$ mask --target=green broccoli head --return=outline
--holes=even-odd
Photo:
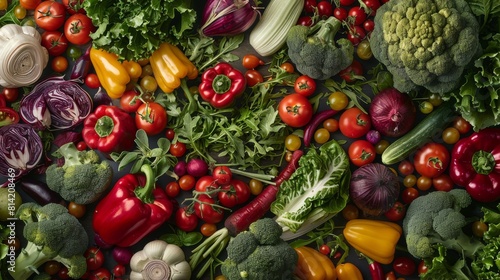
[[[65,207],[59,204],[52,203],[43,206],[30,202],[21,205],[17,211],[16,216],[25,223],[23,231],[23,235],[28,242],[26,246],[16,259],[16,267],[22,268],[10,273],[16,279],[27,279],[34,271],[38,267],[47,261],[54,260],[61,262],[68,267],[69,275],[74,278],[78,278],[86,272],[86,261],[83,254],[88,245],[88,235],[78,219],[71,215]]]
[[[278,279],[292,279],[292,274],[298,259],[297,253],[291,246],[280,238],[282,230],[280,226],[271,218],[263,218],[251,224],[248,231],[241,232],[231,240],[227,247],[228,258],[222,263],[221,270],[224,276],[229,280],[250,279],[263,279],[267,280]]]
[[[456,189],[449,192],[439,191],[435,191],[419,197],[413,201],[408,208],[406,215],[403,221],[403,228],[408,250],[415,258],[428,258],[433,256],[437,253],[435,247],[439,245],[462,253],[466,256],[471,256],[483,245],[480,241],[470,238],[464,233],[462,229],[467,223],[466,218],[459,212],[469,205],[471,200],[469,195],[465,189]]]
[[[78,151],[73,143],[69,143],[62,146],[56,151],[55,156],[64,157],[64,165],[60,166],[54,164],[48,167],[46,171],[46,181],[49,188],[60,194],[62,198],[68,201],[73,201],[79,204],[88,204],[97,201],[110,185],[113,177],[113,169],[107,161],[101,161],[98,154],[94,150],[82,151]]]
[[[393,76],[394,82],[394,87],[403,92],[407,92],[422,87],[436,93],[446,93],[458,87],[463,70],[480,51],[480,45],[478,36],[479,24],[465,0],[392,0],[379,8],[375,17],[375,28],[371,35],[370,44],[374,57],[386,66]]]
[[[344,38],[335,41],[335,36],[341,26],[341,22],[332,16],[325,20],[321,20],[312,27],[297,25],[292,27],[287,34],[288,55],[300,73],[307,75],[312,78],[322,80],[328,79],[347,67],[352,63],[353,58],[354,48],[351,42]]]

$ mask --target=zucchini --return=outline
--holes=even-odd
[[[446,102],[437,108],[428,115],[410,131],[390,144],[382,154],[382,163],[389,165],[397,163],[403,160],[420,147],[431,140],[434,137],[441,137],[441,133],[446,126],[453,120],[454,114],[453,106],[450,102]]]

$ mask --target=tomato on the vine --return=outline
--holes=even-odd
[[[340,21],[343,21],[347,19],[348,15],[348,11],[345,9],[341,7],[335,7],[333,11],[333,16]]]
[[[41,28],[47,31],[53,31],[58,29],[63,26],[66,16],[66,10],[63,4],[59,2],[53,1],[43,1],[35,8],[34,17],[36,24]]]
[[[315,93],[316,87],[316,81],[310,77],[306,75],[301,75],[296,79],[294,83],[294,87],[295,93],[298,93],[307,97]]]
[[[41,45],[46,48],[50,56],[59,56],[63,54],[66,50],[68,47],[68,41],[65,36],[61,31],[55,30],[53,31],[44,31],[41,36]]]
[[[363,73],[363,68],[362,64],[358,61],[357,60],[353,60],[353,62],[347,67],[339,72],[339,76],[348,83],[351,83],[355,81],[360,79],[360,76],[362,76],[364,72]]]
[[[41,2],[41,0],[20,0],[19,3],[21,6],[27,10],[34,10]]]
[[[366,35],[365,31],[361,26],[355,25],[354,26],[350,26],[348,31],[347,38],[354,46],[357,46],[365,39]]]
[[[232,179],[229,183],[221,186],[221,190],[218,194],[218,199],[222,206],[229,208],[233,208],[237,205],[244,203],[249,199],[251,194],[249,186],[243,181],[236,179]]]
[[[393,221],[398,221],[402,220],[405,216],[406,212],[406,208],[404,204],[398,201],[396,201],[393,205],[388,211],[384,213],[384,215],[388,220]]]
[[[86,258],[87,268],[89,270],[95,270],[103,266],[104,262],[104,255],[100,248],[96,247],[90,247],[85,251],[84,256]]]
[[[446,146],[442,144],[434,142],[430,142],[418,149],[413,158],[415,170],[421,175],[433,178],[443,173],[448,166],[450,159],[450,154]]]
[[[297,24],[297,25],[306,26],[311,26],[313,23],[312,17],[310,16],[302,16],[298,19]]]
[[[320,18],[327,18],[333,15],[333,6],[331,2],[326,0],[323,0],[317,3],[317,8],[318,14]]]
[[[351,161],[354,165],[359,167],[365,165],[374,161],[376,156],[375,147],[369,141],[365,140],[356,140],[350,144],[348,150],[348,154]]]
[[[97,74],[93,73],[90,73],[85,76],[85,81],[84,81],[86,86],[93,89],[96,89],[100,87],[100,82],[98,77]]]
[[[224,211],[218,205],[214,199],[207,195],[203,194],[197,197],[197,199],[194,204],[194,208],[196,215],[202,220],[207,223],[211,223],[216,224],[223,220],[224,216]]]
[[[110,280],[112,279],[111,272],[107,269],[103,267],[101,267],[93,271],[91,271],[90,280]]]
[[[349,6],[353,5],[356,0],[340,0],[339,2],[341,6]]]
[[[127,112],[132,113],[136,112],[138,109],[143,103],[138,97],[139,95],[136,91],[130,90],[132,91],[126,91],[120,98],[120,107]],[[173,138],[169,140],[171,140],[174,138],[172,137]]]
[[[140,105],[136,112],[135,121],[138,129],[142,129],[150,136],[156,135],[163,131],[166,127],[168,119],[167,114],[165,108],[158,103],[154,102],[144,103],[145,104]]]
[[[298,93],[294,93],[286,96],[279,102],[278,109],[279,115],[282,121],[286,124],[292,127],[301,127],[307,124],[311,119],[313,115],[313,109],[312,105],[308,99],[304,96]]]
[[[314,13],[315,9],[317,6],[317,1],[315,0],[305,0],[304,3],[304,8],[303,8],[306,13]]]
[[[62,266],[58,273],[57,272],[57,277],[60,279],[66,280],[64,279],[70,279],[69,272],[68,268],[66,266]]]
[[[195,184],[195,189],[196,191],[201,193],[212,192],[214,192],[209,195],[213,197],[217,196],[217,192],[213,191],[221,187],[219,185],[216,181],[211,175],[206,175],[199,178],[198,179]]]
[[[83,9],[83,4],[84,0],[62,0],[62,2],[65,7],[70,14],[80,13],[85,14],[86,12],[84,8]]]
[[[365,33],[369,33],[373,31],[375,27],[375,24],[373,20],[372,19],[369,19],[365,20],[363,24],[363,29],[367,32]]]
[[[375,16],[376,14],[376,12],[381,5],[379,1],[380,0],[363,0],[364,4],[368,7],[370,11],[369,10],[368,16]]]
[[[198,217],[195,213],[188,211],[188,208],[184,207],[182,207],[177,210],[175,214],[175,225],[180,229],[184,231],[189,232],[195,230],[198,224]]]
[[[367,16],[366,12],[365,11],[362,7],[358,6],[355,6],[350,9],[347,16],[353,19],[353,24],[359,26],[366,20]]]
[[[232,179],[232,173],[231,169],[227,166],[217,166],[213,169],[212,174],[212,176],[215,181],[219,184],[221,185],[228,184]]]
[[[341,115],[339,121],[339,129],[343,135],[349,138],[358,138],[366,134],[371,128],[371,120],[368,114],[365,113],[355,106],[344,111]]]
[[[77,13],[70,16],[66,21],[64,25],[64,33],[70,43],[77,45],[83,45],[87,43],[91,40],[90,35],[91,32],[95,31],[95,27],[92,23],[92,20],[86,15],[81,13]]]

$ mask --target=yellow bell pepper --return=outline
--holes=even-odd
[[[180,49],[168,43],[162,43],[158,49],[154,51],[149,60],[155,77],[159,87],[166,93],[170,93],[181,85],[181,79],[185,78],[192,79],[196,78],[198,75],[198,71],[194,64],[190,61]]]
[[[316,250],[312,248],[305,246],[294,248],[298,256],[298,260],[295,272],[297,276],[304,280],[337,280],[337,274],[335,266],[331,260],[327,256],[322,254]]]
[[[336,272],[338,276],[338,280],[363,280],[363,277],[361,272],[358,267],[351,263],[342,263],[337,266],[336,271]]]
[[[100,82],[102,86],[106,91],[109,96],[114,99],[120,98],[122,96],[126,89],[127,84],[130,82],[130,77],[124,66],[120,62],[117,55],[108,52],[104,50],[100,49],[91,48],[90,53],[90,58]]]
[[[347,222],[347,223],[343,231],[343,234],[347,242],[354,248],[371,259],[382,264],[389,264],[393,261],[397,243],[398,243],[402,233],[402,228],[398,224],[390,222],[384,221],[365,219],[355,219]]]

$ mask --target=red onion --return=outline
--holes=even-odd
[[[376,95],[375,96],[372,101],[369,108],[369,114],[371,117],[372,123],[375,129],[385,136],[396,137],[402,136],[412,128],[415,121],[416,113],[416,109],[411,97],[404,93],[400,92],[394,88],[389,88],[383,90]]]
[[[399,197],[400,189],[397,175],[386,166],[379,163],[371,163],[360,167],[353,172],[350,183],[350,195],[352,200],[358,208],[362,210],[365,215],[378,216],[388,211]]]
[[[186,174],[187,170],[187,165],[185,161],[179,161],[174,167],[173,172],[178,176],[182,176]]]
[[[370,130],[366,135],[366,140],[372,144],[377,144],[381,139],[381,135],[379,131],[377,130]]]
[[[201,32],[204,35],[209,37],[214,36],[230,36],[239,34],[244,32],[253,25],[259,13],[256,9],[255,4],[253,0],[208,0],[205,5],[203,12]]]
[[[112,247],[113,246],[109,244],[102,240],[102,239],[98,234],[94,234],[94,241],[97,246],[104,249],[107,249]]]
[[[133,255],[132,251],[128,248],[120,247],[114,247],[112,252],[113,258],[118,264],[127,265],[129,264],[131,259]]]
[[[195,177],[199,177],[203,176],[207,174],[209,169],[208,165],[205,161],[201,159],[196,158],[188,161],[187,166],[187,173]]]

